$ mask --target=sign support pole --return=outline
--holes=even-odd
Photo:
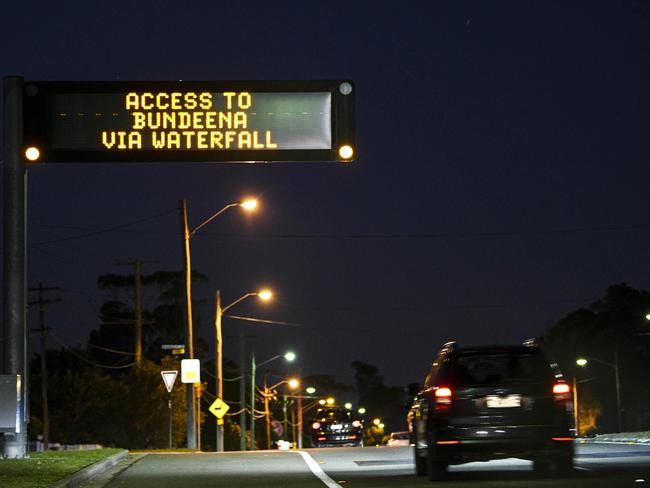
[[[252,355],[251,368],[251,411],[250,428],[251,450],[255,450],[255,413],[256,379],[256,368],[255,355],[253,351]]]
[[[246,412],[245,387],[246,379],[245,356],[245,333],[240,331],[240,373],[239,388],[240,406],[241,410],[240,415],[240,451],[246,451]]]
[[[4,248],[3,300],[4,306],[3,320],[4,326],[4,373],[18,377],[19,381],[15,432],[4,434],[4,457],[22,459],[27,457],[27,438],[26,427],[27,407],[26,328],[26,238],[25,231],[26,209],[26,171],[22,157],[23,137],[23,78],[18,76],[6,76],[4,80],[4,154],[3,158],[4,216],[3,244]]]
[[[215,330],[216,370],[216,384],[217,382],[216,394],[217,398],[223,399],[223,365],[222,342],[222,318],[223,312],[221,304],[220,290],[216,290],[215,300],[216,302],[215,325]],[[224,423],[217,421],[216,428],[216,452],[224,452]]]
[[[168,392],[168,444],[168,448],[172,450],[172,407],[171,392]]]

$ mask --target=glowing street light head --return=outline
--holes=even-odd
[[[315,393],[316,392],[316,388],[312,387],[309,387],[305,389],[306,393],[310,394],[310,395]]]
[[[326,403],[329,405],[333,405],[335,403],[335,399],[332,397],[330,397],[326,399]]]
[[[650,321],[650,313],[649,313],[645,315],[646,320]]]
[[[255,199],[246,199],[240,203],[240,206],[244,209],[248,211],[252,211],[256,209],[258,205],[258,201]]]
[[[576,360],[576,364],[580,366],[584,366],[587,365],[588,361],[587,359],[583,358],[579,358]]]
[[[300,386],[300,382],[299,380],[295,378],[290,378],[287,383],[290,389],[296,389]]]
[[[326,401],[323,399],[322,399],[317,402],[321,405],[325,405]]]
[[[382,421],[378,418],[374,418],[376,419],[373,419],[373,424],[378,426],[381,422]]]
[[[351,410],[352,408],[352,403],[348,402],[343,406],[348,410]]]
[[[38,160],[40,156],[40,152],[38,148],[31,146],[33,147],[28,147],[25,151],[25,155],[26,159],[30,161],[34,161]]]
[[[384,429],[385,425],[382,423],[380,423],[376,426],[380,429]]]
[[[366,413],[366,409],[364,407],[360,407],[358,410],[358,413],[362,415]]]
[[[291,362],[295,360],[296,356],[297,355],[293,352],[290,351],[284,354],[285,361],[286,360],[289,362]]]
[[[273,295],[272,291],[266,289],[258,292],[257,295],[260,299],[264,301],[268,301],[272,299]]]

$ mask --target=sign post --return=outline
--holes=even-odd
[[[171,449],[172,447],[172,407],[171,392],[177,376],[178,371],[174,370],[169,370],[167,371],[161,371],[161,375],[166,388],[168,392],[168,448]]]
[[[224,422],[223,418],[226,414],[230,407],[227,403],[220,398],[218,398],[210,405],[209,410],[217,419],[218,425],[223,425]]]
[[[25,226],[26,218],[26,196],[27,178],[23,156],[24,141],[23,126],[23,77],[7,76],[4,80],[4,137],[3,176],[3,291],[4,361],[2,373],[12,376],[17,379],[18,389],[18,399],[14,413],[15,427],[12,432],[4,432],[4,457],[22,459],[28,456],[27,448],[28,386],[26,347],[26,244]]]

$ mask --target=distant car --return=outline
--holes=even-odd
[[[323,447],[346,446],[363,446],[363,425],[361,420],[354,419],[351,411],[347,409],[338,407],[324,407],[317,410],[316,414],[311,426],[311,434],[312,446],[318,448]]]
[[[538,346],[528,341],[521,346],[501,346],[461,348],[454,342],[445,344],[435,360],[420,390],[416,392],[407,420],[414,448],[416,475],[428,475],[431,480],[445,479],[448,465],[466,462],[514,457],[532,460],[536,471],[544,472],[553,467],[560,473],[569,474],[573,468],[574,445],[573,408],[571,390],[558,371],[553,369]]]
[[[410,445],[409,436],[409,431],[404,431],[402,432],[394,432],[390,434],[390,438],[387,442],[387,447],[393,447],[408,446]]]

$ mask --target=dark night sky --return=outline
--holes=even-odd
[[[96,289],[97,275],[129,271],[113,264],[119,259],[159,260],[143,270],[178,269],[182,260],[176,209],[179,198],[188,199],[191,224],[195,225],[226,204],[250,194],[259,196],[262,209],[252,218],[231,210],[192,239],[193,266],[211,277],[209,286],[196,289],[196,297],[208,298],[219,287],[227,303],[263,284],[274,288],[278,301],[262,306],[251,299],[232,313],[305,324],[302,328],[244,325],[230,320],[224,323],[228,337],[243,331],[256,335],[255,350],[260,361],[293,346],[305,373],[336,374],[341,381],[352,381],[350,362],[357,359],[377,365],[391,386],[419,380],[441,343],[453,337],[464,343],[515,342],[544,332],[549,323],[601,296],[608,285],[623,282],[638,288],[650,289],[648,60],[650,15],[647,2],[304,2],[27,2],[2,7],[0,73],[35,80],[115,80],[352,79],[356,82],[358,160],[350,165],[315,163],[238,165],[218,164],[50,164],[29,169],[28,283],[63,286],[63,303],[50,306],[46,316],[57,337],[71,345],[87,340],[103,297]],[[39,244],[143,219],[167,212],[163,216],[117,231],[46,244]],[[225,355],[237,359],[237,340],[226,339]],[[208,306],[201,333],[212,339]],[[30,327],[36,326],[37,313],[31,312]]]

